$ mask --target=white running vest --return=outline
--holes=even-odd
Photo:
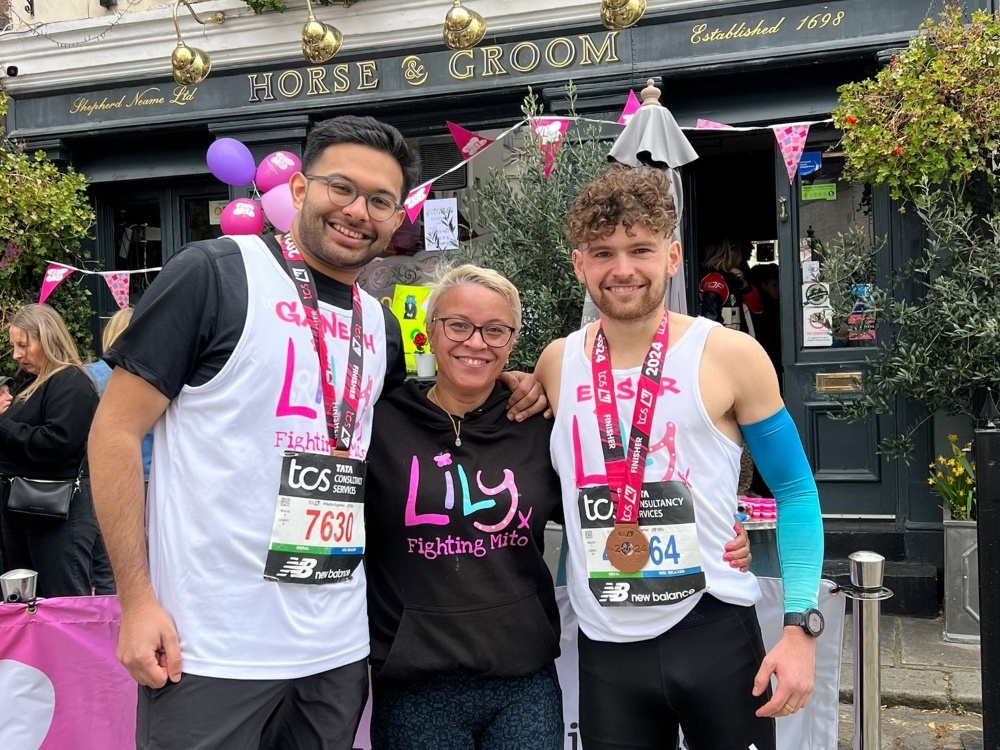
[[[565,343],[558,409],[550,444],[552,461],[560,477],[568,543],[567,572],[568,594],[583,631],[591,640],[629,642],[653,638],[672,628],[692,610],[704,591],[733,604],[752,605],[761,595],[755,577],[732,568],[723,558],[725,544],[733,539],[741,447],[721,433],[711,422],[699,393],[698,374],[707,336],[717,323],[698,317],[680,339],[670,345],[664,361],[660,395],[657,400],[644,479],[644,497],[640,505],[640,523],[650,540],[651,560],[644,565],[642,578],[588,576],[587,548],[603,550],[603,540],[615,519],[607,498],[605,466],[595,408],[590,352],[585,350],[586,327],[569,335]],[[641,367],[614,371],[615,389],[622,439],[628,441]],[[650,570],[673,554],[677,559],[688,558],[697,567],[665,572],[663,576],[695,570],[698,574],[673,580],[699,580],[699,585],[671,592],[667,577],[651,578]],[[677,527],[677,539],[656,529],[672,512],[671,503],[694,509],[686,524]],[[591,567],[601,567],[592,554]],[[595,486],[596,492],[580,491]]]
[[[264,581],[263,574],[276,507],[282,451],[330,452],[313,338],[295,288],[286,271],[259,237],[232,237],[241,247],[248,282],[248,306],[244,330],[227,364],[208,384],[184,387],[155,426],[152,473],[148,490],[147,519],[151,579],[158,601],[174,619],[179,633],[184,672],[213,677],[247,679],[293,679],[356,662],[369,654],[365,572],[361,565],[348,582],[325,585],[299,585]],[[363,459],[370,443],[373,405],[381,393],[386,372],[386,329],[382,310],[378,302],[362,291],[364,340],[363,386],[351,456]],[[347,366],[351,310],[319,304],[339,403]]]

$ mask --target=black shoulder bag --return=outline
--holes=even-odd
[[[71,500],[80,486],[80,476],[79,472],[75,480],[49,480],[20,477],[12,477],[7,506],[9,511],[64,520],[68,518]]]

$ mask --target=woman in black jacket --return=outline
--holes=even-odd
[[[12,400],[0,402],[0,473],[6,481],[0,482],[0,525],[4,568],[31,568],[39,573],[38,594],[47,597],[91,594],[91,553],[98,530],[84,464],[87,435],[98,403],[98,394],[82,366],[76,346],[59,314],[48,305],[30,304],[18,311],[10,320],[9,333],[14,359],[27,377],[11,390]],[[73,480],[83,476],[71,502],[68,519],[62,520],[8,510],[11,477],[51,480]]]

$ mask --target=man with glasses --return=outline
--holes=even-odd
[[[97,510],[114,570],[122,609],[118,656],[139,684],[137,747],[188,750],[298,748],[351,749],[367,691],[368,633],[363,565],[365,459],[369,445],[374,401],[405,379],[399,325],[389,312],[354,283],[364,265],[385,249],[404,216],[400,202],[419,179],[418,160],[397,130],[371,118],[341,117],[321,123],[309,133],[301,171],[289,183],[298,213],[288,234],[274,237],[228,237],[191,244],[170,260],[139,304],[130,327],[104,356],[114,368],[92,431],[89,456]],[[148,508],[144,508],[139,442],[152,425],[156,426]]]

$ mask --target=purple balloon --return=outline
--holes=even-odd
[[[286,151],[277,151],[266,156],[257,169],[255,177],[255,185],[262,194],[267,192],[280,184],[289,182],[293,174],[301,170],[301,160],[293,153]]]
[[[228,235],[259,235],[263,229],[264,221],[264,215],[260,206],[252,200],[245,198],[239,198],[229,203],[223,210],[220,221],[223,232]]]
[[[231,186],[243,186],[251,184],[255,176],[256,168],[253,156],[248,148],[241,142],[232,138],[220,138],[211,144],[207,152],[207,165],[214,176],[221,181]]]
[[[289,231],[297,211],[293,204],[290,184],[282,183],[264,194],[260,199],[266,216],[273,226],[281,232]]]

